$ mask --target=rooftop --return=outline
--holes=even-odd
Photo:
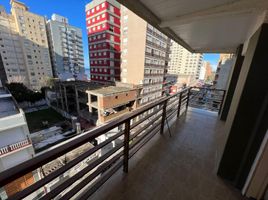
[[[94,89],[90,91],[87,92],[91,92],[89,93],[93,94],[106,96],[115,94],[124,92],[128,92],[133,90],[137,90],[132,88],[126,87],[110,86],[107,87],[104,87],[96,89]]]
[[[0,118],[6,117],[11,115],[15,115],[15,114],[19,113],[19,110],[14,99],[13,99],[11,94],[6,90],[4,88],[0,88]]]

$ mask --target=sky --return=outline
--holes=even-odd
[[[83,46],[84,52],[85,68],[89,68],[89,62],[87,34],[86,30],[85,13],[85,5],[92,0],[19,0],[25,4],[29,7],[29,11],[40,15],[45,16],[49,19],[51,18],[51,15],[55,13],[68,18],[70,24],[77,27],[81,28],[83,33]],[[219,54],[204,54],[204,60],[210,62],[214,70],[216,70],[218,59],[219,61]],[[10,0],[0,0],[0,5],[4,6],[7,12],[10,12],[10,3],[9,5]]]
[[[216,70],[220,56],[219,54],[214,54],[210,53],[208,54],[204,54],[204,59],[205,61],[209,61],[214,71],[215,70]]]

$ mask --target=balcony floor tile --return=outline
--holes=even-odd
[[[187,114],[174,122],[171,127],[172,136],[170,139],[167,130],[163,136],[158,134],[139,151],[130,161],[129,174],[124,174],[121,169],[105,183],[90,199],[99,200],[170,200],[233,200],[245,199],[233,188],[216,175],[217,158],[219,147],[224,137],[222,131],[224,123],[217,119],[217,114],[212,112],[189,108],[189,110]]]

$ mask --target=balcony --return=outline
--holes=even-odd
[[[49,151],[8,170],[0,174],[0,181],[1,187],[10,182],[48,163],[86,143],[106,134],[106,139],[87,151],[67,162],[60,168],[47,175],[27,188],[13,195],[10,199],[21,199],[42,188],[47,191],[40,199],[48,199],[54,198],[61,199],[86,199],[90,197],[96,199],[129,199],[135,190],[136,199],[172,199],[214,199],[218,198],[229,199],[239,199],[237,192],[231,189],[220,179],[216,175],[218,149],[224,136],[221,131],[222,124],[217,120],[217,113],[189,107],[194,96],[191,88],[187,88],[177,93],[141,107],[134,111],[91,131],[86,132]],[[66,177],[65,181],[58,184],[50,191],[43,188],[62,174]],[[79,165],[81,169],[71,176],[68,175],[69,171]],[[91,159],[97,151],[102,151],[102,155],[97,158]],[[120,172],[122,166],[124,173]],[[109,182],[105,183],[111,177]],[[99,191],[98,188],[103,185]]]
[[[29,139],[25,139],[25,140],[17,142],[13,144],[8,145],[4,147],[1,147],[0,150],[0,157],[4,156],[10,153],[14,152],[18,150],[20,150],[27,147],[31,146],[31,141]]]
[[[224,124],[218,120],[217,113],[211,112],[189,107],[187,114],[170,124],[171,128],[171,138],[167,130],[163,135],[157,134],[151,141],[130,160],[129,165],[129,172],[127,175],[118,170],[113,177],[106,182],[90,199],[95,200],[103,200],[107,199],[111,200],[126,199],[146,199],[161,200],[165,199],[172,200],[198,200],[196,199],[205,200],[240,200],[244,198],[238,192],[232,188],[216,175],[218,146],[222,145],[221,141],[224,137],[222,130]]]

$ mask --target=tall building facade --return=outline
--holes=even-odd
[[[2,60],[1,65],[1,71],[5,71],[6,77],[1,79],[3,84],[8,81],[9,82],[17,81],[22,82],[29,87],[29,79],[26,66],[24,59],[23,49],[21,43],[21,38],[17,30],[17,27],[14,16],[10,15],[5,11],[4,7],[0,6],[0,52]],[[1,72],[2,76],[4,74]]]
[[[189,75],[193,76],[197,79],[199,79],[200,73],[203,63],[203,55],[198,53],[192,53],[174,41],[172,41],[170,59],[168,73],[173,74],[185,75]]]
[[[212,67],[210,62],[206,61],[204,62],[205,72],[205,78],[204,78],[206,82],[212,82],[213,78],[214,80],[214,75]]]
[[[163,95],[163,91],[165,79],[165,75],[167,71],[169,57],[170,43],[170,39],[155,28],[139,17],[131,11],[121,5],[121,67],[121,81],[125,83],[129,83],[143,86],[141,94],[140,105],[150,101],[155,100]]]
[[[52,77],[52,70],[50,60],[47,37],[44,17],[31,13],[26,5],[20,2],[13,0],[11,0],[11,14],[7,14],[2,7],[1,11],[0,30],[1,28],[0,50],[7,75],[8,81],[22,82],[31,89],[39,89],[46,84],[46,80],[48,77]]]
[[[53,14],[50,20],[47,21],[47,30],[51,59],[53,71],[54,76],[59,78],[63,80],[70,78],[78,78],[83,76],[85,72],[84,65],[83,47],[82,38],[82,30],[69,24],[67,18],[54,14]]]
[[[215,76],[215,78],[214,82],[215,88],[220,89],[227,89],[228,82],[234,65],[235,59],[234,55],[230,54],[220,54],[220,58],[218,64]]]
[[[120,4],[114,0],[94,0],[86,5],[86,21],[88,37],[89,48],[90,68],[91,80],[98,82],[112,82],[120,80]]]

